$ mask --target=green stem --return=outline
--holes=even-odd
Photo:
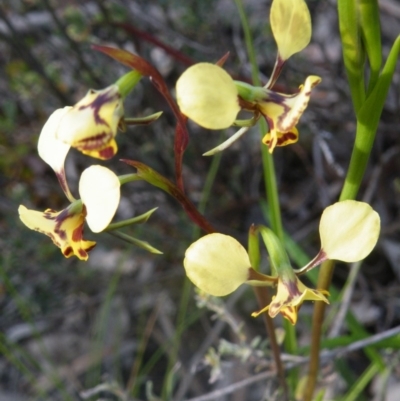
[[[356,137],[349,166],[342,191],[340,197],[340,201],[356,198],[370,155],[375,136],[376,131],[366,135],[365,128],[358,120],[357,125]],[[326,306],[322,303],[316,303],[314,308],[311,339],[310,360],[308,378],[308,383],[306,387],[305,396],[305,401],[311,401],[314,390],[316,384],[319,367],[319,358],[322,329],[323,320]],[[328,290],[333,274],[335,263],[329,260],[322,264],[319,272],[317,288],[319,289]]]
[[[394,43],[388,57],[378,82],[371,93],[365,101],[357,114],[357,123],[356,136],[349,167],[340,197],[341,201],[356,198],[370,156],[383,106],[392,79],[393,73],[400,50],[400,37],[398,37]],[[320,346],[322,329],[321,328],[325,310],[325,306],[321,303],[317,303],[314,308],[312,328],[309,371],[308,379],[304,396],[304,401],[311,401],[316,383],[319,363]],[[318,289],[328,289],[330,285],[334,269],[334,262],[329,261],[322,263],[318,278]]]
[[[135,174],[129,174],[118,176],[119,182],[120,180],[120,185],[123,185],[130,182],[136,181],[143,180],[138,174],[134,173]]]
[[[268,151],[267,147],[261,146],[264,176],[266,191],[272,218],[271,223],[272,229],[279,239],[283,240],[283,230],[281,218],[280,208],[275,171],[272,155]],[[251,32],[243,5],[242,0],[234,0],[239,13],[244,34],[248,56],[251,64],[252,72],[252,81],[255,86],[261,86],[261,84]],[[277,346],[273,321],[268,315],[264,314],[267,333],[270,337],[271,348],[272,346],[279,377],[282,388],[285,394],[285,398],[288,399],[288,394],[287,387],[281,361],[279,349],[275,349]],[[286,335],[285,340],[285,344],[287,352],[292,354],[296,354],[295,334],[294,329],[289,322],[285,323]],[[260,123],[261,136],[263,137],[266,131],[266,123],[262,119]],[[293,384],[296,379],[294,374],[291,378]],[[258,299],[260,303],[261,298],[258,293]],[[259,305],[263,307],[266,305]]]
[[[133,70],[124,75],[118,79],[119,80],[114,83],[119,87],[119,91],[123,99],[130,93],[140,80],[142,78],[142,74],[135,70]]]

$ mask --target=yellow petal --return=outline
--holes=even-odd
[[[238,101],[238,92],[233,80],[227,72],[220,67],[216,65],[208,63],[198,63],[185,71],[178,80],[176,86],[176,91],[177,101],[181,111],[184,114],[202,127],[215,130],[228,128],[233,124],[240,109]]]
[[[96,233],[104,230],[110,223],[118,207],[120,199],[120,182],[117,176],[109,169],[98,165],[93,165],[82,172],[79,184],[79,192],[83,203],[86,207],[87,215],[86,220],[91,230]]]
[[[63,117],[59,125],[57,133],[57,138],[66,143],[91,156],[103,159],[108,159],[114,155],[116,151],[116,146],[114,139],[117,133],[118,125],[124,113],[122,99],[117,85],[112,85],[100,91],[90,90],[85,97],[71,108]]]
[[[203,291],[214,296],[224,296],[236,290],[242,283],[246,282],[248,275],[248,270],[251,266],[248,255],[244,247],[236,240],[229,236],[217,233],[204,236],[190,246],[185,253],[184,265],[188,278],[198,287]]]
[[[375,246],[379,236],[380,230],[380,219],[378,213],[374,211],[369,204],[352,200],[346,200],[335,204],[326,208],[322,215],[319,228],[321,240],[322,251],[326,254],[329,259],[334,259],[346,262],[355,262],[364,259],[372,250]]]
[[[97,158],[103,160],[107,160],[111,158],[116,154],[118,149],[116,141],[113,138],[104,145],[99,147],[100,148],[86,150],[84,149],[80,149],[82,153],[92,157]]]
[[[88,260],[88,253],[96,244],[96,242],[83,240],[84,208],[80,207],[80,213],[68,208],[58,212],[48,209],[44,213],[27,209],[24,205],[20,205],[19,210],[19,215],[22,222],[29,228],[42,233],[50,237],[55,245],[60,248],[64,256],[68,258],[74,255],[83,260]]]
[[[274,130],[267,133],[262,140],[263,143],[268,146],[270,154],[271,154],[276,146],[281,147],[279,146],[284,146],[298,142],[298,136],[299,136],[297,128],[293,128],[289,131],[284,133]]]
[[[56,134],[63,116],[70,111],[72,107],[68,106],[61,109],[58,109],[53,112],[43,127],[38,140],[38,151],[39,155],[55,172],[59,174],[63,172],[65,159],[70,148],[70,145],[63,142],[56,137]]]
[[[311,17],[306,2],[303,0],[273,0],[270,13],[270,19],[271,27],[276,43],[277,43],[279,55],[282,60],[286,60],[294,54],[300,51],[306,47],[310,41],[311,37]]]
[[[293,95],[290,95],[279,93],[266,89],[266,98],[262,101],[258,102],[258,107],[260,111],[267,119],[271,131],[275,129],[279,132],[285,133],[293,130],[297,124],[308,104],[312,90],[321,80],[321,78],[317,76],[309,76],[301,87],[298,93]]]

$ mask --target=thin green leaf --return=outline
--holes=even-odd
[[[158,208],[154,208],[144,213],[135,217],[121,221],[114,223],[110,224],[104,231],[110,231],[118,229],[127,226],[127,225],[138,224],[146,223],[151,216]]]
[[[360,13],[357,4],[357,0],[338,0],[338,4],[339,26],[343,49],[343,57],[346,70],[348,77],[351,92],[354,109],[357,114],[365,99],[364,67],[365,53],[361,38]]]
[[[382,55],[381,36],[378,0],[359,0],[358,4],[359,8],[362,37],[363,42],[368,58],[370,69],[370,75],[368,85],[367,96],[373,89],[378,81],[380,70],[382,63]]]
[[[343,401],[351,401],[360,400],[358,398],[372,379],[379,371],[379,367],[375,364],[371,362],[371,365],[365,370],[360,378],[356,382],[350,390],[348,394],[341,400]]]
[[[148,243],[149,242],[139,240],[131,236],[126,234],[119,231],[111,231],[110,234],[119,238],[129,243],[137,246],[151,253],[157,254],[161,254],[164,253],[160,251],[155,248]]]
[[[377,128],[394,72],[400,51],[400,35],[394,43],[381,74],[373,90],[364,103],[358,114],[357,123],[357,127],[355,144],[344,186],[339,200],[355,199],[364,174],[375,137]]]

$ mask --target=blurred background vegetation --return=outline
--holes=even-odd
[[[199,234],[174,200],[145,183],[137,182],[123,187],[123,196],[117,217],[123,219],[159,207],[148,223],[128,230],[129,234],[149,242],[165,254],[153,256],[105,234],[86,236],[98,242],[87,263],[65,258],[47,237],[24,228],[17,215],[19,203],[36,210],[63,208],[68,204],[51,169],[36,155],[37,138],[45,121],[54,109],[76,103],[90,88],[99,89],[114,83],[127,69],[123,66],[90,48],[96,42],[136,52],[156,66],[172,89],[178,76],[191,63],[201,61],[214,62],[230,51],[226,67],[233,76],[249,81],[250,70],[238,13],[232,0],[89,0],[1,0],[0,9],[0,401],[49,400],[79,400],[190,399],[253,377],[262,370],[267,376],[241,386],[229,395],[206,399],[231,400],[273,400],[277,384],[262,321],[248,316],[258,307],[251,291],[245,289],[220,302],[201,298],[196,304],[192,287],[185,281],[182,260],[185,249]],[[300,124],[300,143],[274,152],[285,230],[309,256],[314,256],[319,246],[316,230],[322,209],[337,200],[350,155],[355,126],[350,97],[342,62],[335,1],[312,0],[308,2],[313,18],[313,40],[306,50],[290,59],[275,89],[291,93],[309,75],[320,75],[323,80],[314,93]],[[400,76],[397,72],[385,107],[370,165],[360,194],[381,214],[383,235],[375,251],[367,258],[354,282],[350,305],[360,322],[372,335],[400,325],[400,184],[399,131]],[[244,243],[250,223],[265,223],[267,217],[257,127],[221,155],[209,159],[200,155],[220,143],[227,133],[208,132],[189,122],[190,144],[186,153],[184,175],[188,193],[219,231],[233,235]],[[142,161],[164,175],[173,179],[173,152],[174,118],[165,102],[149,81],[144,78],[126,102],[126,116],[133,117],[164,111],[160,120],[147,127],[132,127],[117,137],[120,151],[117,159],[102,163],[123,175],[132,169],[117,160],[123,158]],[[266,82],[275,60],[275,46],[269,27],[269,1],[243,0],[255,41],[262,79]],[[321,382],[333,399],[346,391],[364,370],[366,357],[361,349],[325,364],[321,372]],[[400,1],[381,0],[380,5],[385,57],[400,28]],[[391,369],[387,377],[388,391],[399,391],[399,340],[379,350]],[[75,194],[80,172],[93,161],[71,150],[66,166],[69,183]],[[309,345],[311,303],[303,306],[298,327],[301,347]],[[379,375],[357,400],[368,400],[377,395],[382,379]],[[349,266],[339,265],[333,282],[341,289],[348,278]],[[344,322],[336,331],[344,337],[348,331]]]

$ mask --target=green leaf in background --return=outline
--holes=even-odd
[[[118,231],[110,231],[109,233],[112,235],[125,241],[149,252],[155,254],[161,254],[164,253],[155,248],[146,241],[144,241],[140,240],[122,232]]]
[[[400,35],[394,43],[381,74],[375,86],[359,111],[357,121],[357,128],[355,145],[351,159],[349,169],[341,195],[339,200],[355,199],[364,174],[365,170],[374,141],[377,128],[390,85],[392,80],[400,50]]]
[[[357,115],[365,99],[364,65],[365,59],[365,50],[361,39],[360,14],[358,6],[358,0],[338,0],[339,26],[343,49],[343,57],[346,70],[348,77],[352,98],[354,108]]]
[[[380,70],[382,63],[382,56],[381,35],[379,15],[379,8],[377,0],[358,0],[358,4],[360,16],[360,20],[362,39],[368,59],[370,68],[370,75],[368,83],[367,96],[370,94],[376,83],[379,77]]]

